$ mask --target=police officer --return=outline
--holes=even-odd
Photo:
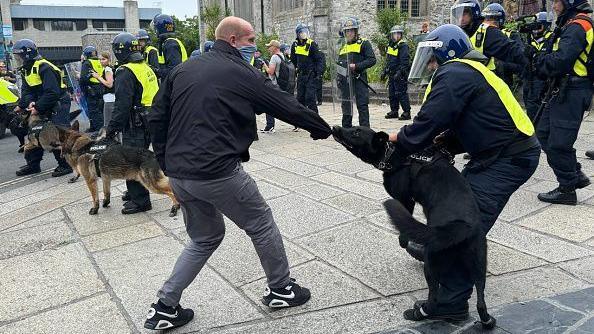
[[[390,112],[385,115],[385,119],[396,118],[403,120],[411,120],[411,115],[410,113],[411,109],[407,90],[409,66],[409,49],[407,44],[403,39],[404,29],[400,26],[396,25],[391,28],[390,35],[390,42],[388,46],[386,58],[386,66],[382,75],[383,77],[388,76],[388,83],[390,106]],[[400,119],[398,115],[399,106],[402,106],[403,113]]]
[[[461,147],[456,153],[464,151],[471,153],[472,159],[461,172],[472,190],[480,211],[482,227],[485,234],[490,230],[512,194],[531,177],[539,163],[540,147],[534,133],[534,127],[507,85],[483,64],[485,57],[473,49],[469,39],[459,27],[449,24],[440,27],[428,34],[425,41],[418,44],[409,79],[432,79],[426,91],[424,100],[419,113],[410,125],[404,125],[397,134],[391,134],[390,139],[394,144],[393,164],[403,163],[406,157],[431,145],[435,141],[447,144],[450,148]],[[468,316],[468,300],[472,292],[473,280],[466,268],[453,267],[440,283],[435,300],[418,303],[403,314],[408,320],[439,319],[460,320]]]
[[[451,22],[462,28],[470,38],[472,44],[475,49],[490,59],[486,67],[495,72],[496,66],[495,59],[504,61],[510,63],[517,64],[520,68],[524,68],[527,63],[522,45],[508,38],[496,25],[493,20],[485,21],[481,12],[481,7],[478,0],[458,0],[452,8],[452,15]],[[502,20],[506,19],[503,15]]]
[[[538,194],[538,198],[542,201],[550,203],[575,205],[577,201],[575,190],[583,188],[589,185],[590,181],[581,170],[581,165],[577,162],[575,150],[573,146],[576,140],[584,112],[589,107],[592,97],[592,85],[586,65],[588,55],[594,43],[594,31],[592,27],[592,20],[589,15],[593,11],[587,0],[554,0],[553,9],[557,15],[556,26],[558,30],[552,36],[552,49],[550,53],[539,54],[534,61],[537,74],[542,77],[552,79],[549,84],[559,90],[558,94],[554,94],[544,110],[537,127],[538,137],[547,156],[548,163],[555,173],[559,186],[550,192]]]
[[[185,48],[182,42],[175,37],[175,25],[172,17],[166,14],[160,14],[155,16],[151,24],[158,36],[159,40],[159,51],[158,55],[159,69],[155,74],[160,78],[165,78],[173,67],[187,60],[188,56]]]
[[[209,40],[207,40],[204,44],[203,49],[204,47],[204,53],[210,52],[210,51],[212,48],[214,44],[214,42]]]
[[[33,41],[26,39],[21,39],[14,44],[13,49],[14,58],[22,76],[21,98],[15,112],[22,112],[26,110],[33,115],[39,115],[40,118],[54,120],[55,124],[69,126],[68,122],[64,123],[58,120],[65,118],[61,114],[60,98],[66,93],[66,86],[63,81],[60,69],[42,57]],[[40,172],[40,163],[43,157],[44,150],[38,146],[30,150],[25,151],[25,159],[28,164],[16,172],[17,177]],[[53,170],[52,176],[57,177],[72,173],[72,169],[58,151],[52,152],[59,166]]]
[[[322,66],[321,66],[323,70],[321,74],[318,76],[317,81],[316,96],[317,104],[318,106],[322,105],[323,101],[323,77],[326,66],[326,57],[324,53],[320,52]]]
[[[343,115],[342,122],[343,127],[352,127],[352,107],[350,94],[351,88],[354,93],[359,116],[359,125],[369,127],[369,94],[368,87],[364,84],[368,82],[366,70],[376,64],[376,60],[371,43],[366,39],[359,36],[360,20],[354,17],[349,17],[344,20],[341,29],[341,33],[346,42],[340,51],[338,59],[339,65],[344,64],[350,72],[347,80],[343,77],[339,76],[339,84],[342,96],[341,106]]]
[[[533,64],[530,64],[530,70],[526,72],[526,81],[523,87],[523,95],[526,109],[528,114],[531,119],[533,120],[541,103],[542,96],[546,81],[534,74]],[[547,12],[538,12],[536,16],[537,29],[533,30],[530,35],[527,48],[532,48],[533,52],[537,54],[546,51],[545,45],[552,34],[550,30],[551,24]]]
[[[317,83],[319,79],[323,74],[324,70],[322,56],[317,43],[311,38],[309,29],[305,24],[299,23],[296,27],[295,31],[296,35],[296,39],[291,46],[291,60],[295,66],[297,75],[297,99],[299,102],[317,113],[318,111],[316,99]]]
[[[151,45],[151,39],[149,33],[144,29],[139,29],[139,30],[136,36],[137,38],[146,62],[150,66],[153,71],[158,71],[159,67],[159,52],[157,48]]]
[[[122,132],[122,144],[133,147],[148,148],[150,140],[145,118],[150,111],[153,98],[158,90],[158,79],[152,70],[144,60],[137,38],[133,35],[128,33],[119,33],[112,42],[112,49],[120,65],[116,71],[114,87],[116,96],[112,118],[107,128],[107,138],[114,139],[118,132]],[[129,199],[122,210],[122,214],[130,214],[152,210],[149,193],[139,182],[127,180],[126,183]]]
[[[93,77],[93,72],[103,76],[103,67],[98,58],[98,54],[96,48],[93,46],[88,46],[83,49],[81,57],[82,62],[79,83],[82,92],[87,102],[88,114],[90,125],[89,131],[94,132],[99,131],[104,122],[103,117],[103,87],[99,80]]]

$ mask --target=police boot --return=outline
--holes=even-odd
[[[127,202],[131,200],[131,196],[130,196],[128,191],[124,191],[124,192],[121,199],[123,200],[121,201]]]
[[[409,110],[408,112],[403,112],[403,114],[397,119],[402,120],[409,120],[411,119],[411,115]]]
[[[132,214],[144,212],[151,210],[152,210],[152,206],[150,202],[144,205],[139,205],[134,202],[130,201],[125,203],[122,210],[121,211],[122,214]]]
[[[591,151],[586,151],[585,155],[589,158],[592,159],[594,159],[594,150],[589,150]]]
[[[385,115],[385,118],[388,119],[398,118],[399,116],[397,111],[391,111]]]
[[[69,174],[73,172],[72,168],[68,166],[59,166],[55,168],[51,175],[53,176],[51,177],[58,177],[63,176]]]
[[[409,241],[408,244],[405,249],[407,253],[413,257],[415,259],[421,262],[424,262],[425,246],[412,241]]]
[[[26,165],[27,166],[23,166],[20,170],[16,171],[16,175],[19,176],[24,176],[29,175],[36,174],[41,172],[39,164],[38,166],[34,166]]]
[[[591,183],[590,179],[581,171],[579,171],[578,174],[578,181],[576,184],[575,188],[578,189],[582,189],[590,185]]]
[[[541,193],[537,196],[539,200],[544,202],[556,204],[571,205],[577,205],[577,196],[574,187],[564,187],[560,186],[555,189],[546,193]]]

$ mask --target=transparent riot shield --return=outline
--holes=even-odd
[[[352,53],[349,52],[346,40],[340,26],[336,25],[332,30],[328,39],[328,44],[329,59],[328,63],[330,74],[334,111],[339,112],[344,115],[353,115],[354,99],[354,77],[349,65],[353,64]]]
[[[74,101],[82,111],[76,118],[79,122],[81,131],[89,127],[88,111],[86,101],[83,95],[79,84],[79,80],[81,68],[81,61],[76,61],[78,62],[73,62],[64,64],[66,75],[68,82],[67,84],[72,88],[73,97]]]

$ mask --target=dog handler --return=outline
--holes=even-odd
[[[243,170],[241,162],[249,159],[248,150],[256,135],[255,113],[265,113],[310,132],[313,139],[325,139],[332,133],[329,125],[315,112],[300,104],[292,95],[282,91],[249,62],[256,50],[254,29],[248,21],[235,17],[227,17],[220,22],[215,32],[217,38],[211,51],[194,60],[176,67],[162,83],[149,118],[149,124],[154,151],[163,171],[169,176],[170,183],[183,211],[186,229],[191,240],[178,259],[169,278],[158,292],[158,302],[151,305],[144,328],[161,329],[183,326],[193,318],[193,311],[179,306],[182,293],[192,282],[223,239],[225,231],[223,214],[228,217],[251,238],[267,278],[268,286],[262,301],[268,307],[291,307],[306,303],[310,297],[309,290],[300,286],[290,277],[289,266],[281,235],[274,220],[271,209],[263,199],[254,180]]]
[[[154,97],[158,89],[158,80],[154,72],[144,60],[137,38],[129,33],[119,33],[112,42],[112,49],[120,65],[116,71],[114,84],[116,97],[112,117],[107,127],[107,138],[114,139],[118,132],[122,132],[122,144],[128,146],[144,148],[148,148],[150,143],[148,128],[146,124],[146,115],[149,111]],[[152,209],[148,190],[138,181],[126,180],[129,200],[124,203],[122,214],[132,214],[147,211]]]
[[[398,133],[390,135],[390,140],[394,142],[395,151],[392,157],[396,164],[403,161],[407,156],[433,144],[434,140],[448,144],[448,148],[459,147],[453,153],[469,152],[472,159],[462,172],[473,192],[480,210],[483,230],[487,234],[512,194],[532,176],[539,162],[540,146],[534,135],[534,127],[506,84],[484,65],[485,57],[473,49],[469,39],[461,28],[449,24],[440,27],[429,34],[424,42],[419,43],[413,63],[409,79],[426,79],[431,78],[419,113],[412,124],[404,126]],[[467,271],[460,267],[454,268],[440,285],[436,301],[417,303],[414,308],[406,311],[403,316],[408,320],[439,319],[459,319],[468,316],[468,300],[472,292],[473,283]],[[438,136],[448,129],[447,134]]]

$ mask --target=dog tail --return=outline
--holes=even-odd
[[[406,237],[415,242],[426,246],[428,251],[435,252],[452,247],[471,237],[478,232],[475,227],[463,221],[454,221],[446,226],[431,227],[424,224],[415,219],[403,205],[397,200],[391,199],[384,202],[384,205],[396,229],[400,231]]]

